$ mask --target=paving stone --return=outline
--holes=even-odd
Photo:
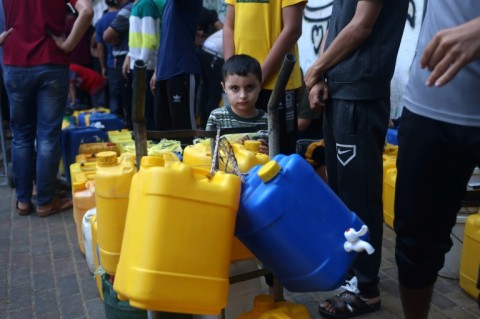
[[[55,272],[57,276],[62,276],[66,275],[75,274],[75,268],[71,256],[67,257],[69,258],[57,259],[59,260],[54,260],[54,264]]]
[[[77,282],[76,275],[74,274],[70,274],[72,275],[61,276],[63,277],[57,277],[57,282],[58,292],[60,296],[64,296],[68,295],[77,294],[80,292]]]
[[[52,258],[50,254],[46,255],[38,255],[40,256],[34,255],[32,256],[33,272],[34,274],[39,273],[45,272],[52,271]]]
[[[74,294],[76,295],[71,295],[62,297],[60,298],[60,302],[61,312],[64,318],[74,319],[75,318],[85,317],[86,315],[83,306],[82,298],[80,294]]]
[[[104,302],[101,298],[97,297],[97,298],[90,300],[86,301],[88,317],[90,319],[104,319],[105,317],[105,307]]]
[[[34,298],[35,302],[35,310],[37,315],[39,315],[58,312],[58,306],[55,288],[50,290],[36,291]]]
[[[55,288],[54,275],[50,268],[50,271],[38,273],[35,273],[33,277],[34,287],[35,291],[43,291],[53,289]]]

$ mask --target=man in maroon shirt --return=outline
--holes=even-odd
[[[10,106],[10,120],[13,133],[12,148],[13,173],[17,199],[16,207],[18,215],[26,215],[32,212],[33,206],[31,201],[34,181],[37,188],[37,202],[36,212],[41,218],[64,210],[72,206],[72,200],[55,196],[55,186],[61,153],[60,141],[62,120],[65,110],[69,84],[68,53],[74,49],[91,23],[93,12],[90,0],[51,0],[47,2],[40,0],[30,0],[27,7],[23,1],[13,0],[3,0],[6,20],[6,30],[13,29],[3,42],[4,56],[4,79]],[[63,34],[65,28],[66,6],[69,2],[79,14],[67,38]]]

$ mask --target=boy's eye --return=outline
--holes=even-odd
[[[235,92],[239,90],[239,87],[237,86],[232,86],[231,85],[230,90],[235,91]]]
[[[254,90],[255,88],[255,86],[253,85],[247,85],[246,88],[247,92],[250,92]]]

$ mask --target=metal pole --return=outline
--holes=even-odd
[[[132,115],[133,129],[133,134],[135,143],[135,147],[137,170],[140,168],[141,158],[147,155],[147,136],[146,131],[145,108],[146,80],[146,63],[142,60],[138,60],[134,62],[133,79]]]
[[[267,105],[268,107],[268,118],[269,140],[269,154],[270,158],[272,158],[279,153],[279,129],[278,106],[278,102],[284,91],[291,74],[294,66],[296,62],[296,57],[292,54],[287,54],[284,58],[278,77],[271,95]]]

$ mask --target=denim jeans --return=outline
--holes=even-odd
[[[17,200],[23,202],[30,202],[32,194],[33,183],[36,178],[37,194],[37,205],[46,205],[52,201],[55,189],[56,177],[58,172],[61,155],[61,126],[66,106],[65,102],[67,98],[69,81],[68,65],[42,65],[30,67],[21,67],[5,66],[4,79],[10,105],[10,120],[13,133],[12,148],[12,155],[13,173],[16,190]]]

